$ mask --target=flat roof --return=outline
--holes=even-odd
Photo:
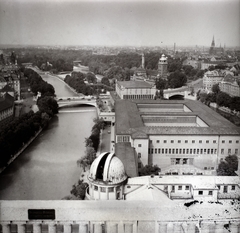
[[[127,222],[134,221],[188,221],[198,221],[199,219],[203,221],[234,221],[239,222],[239,201],[225,200],[220,200],[220,202],[213,202],[203,201],[201,204],[197,203],[188,207],[184,206],[184,203],[190,202],[190,200],[182,200],[163,203],[160,201],[135,201],[119,200],[115,201],[77,200],[54,200],[44,201],[40,200],[32,201],[27,201],[17,200],[15,201],[0,201],[1,214],[0,223],[3,222],[16,221],[29,221],[28,216],[28,209],[55,209],[56,217],[56,221],[63,223],[77,221],[78,224],[81,221],[105,221],[109,222],[114,221],[120,222],[121,221]]]
[[[118,84],[122,86],[127,89],[128,89],[135,88],[133,89],[140,88],[152,88],[152,84],[150,84],[144,81],[118,81]]]
[[[134,138],[148,138],[148,135],[236,135],[240,136],[240,127],[235,126],[235,125],[210,108],[198,101],[188,100],[118,100],[115,102],[116,122],[116,135],[130,135]],[[155,108],[156,104],[163,105],[174,104],[185,105],[192,112],[168,112],[167,108],[165,112],[157,112],[151,111],[151,115],[160,116],[164,116],[168,115],[173,116],[195,116],[199,117],[202,121],[208,125],[208,127],[190,127],[168,126],[145,126],[142,117],[142,115],[150,114],[148,112],[144,112],[144,110],[139,111],[138,104],[148,104],[150,109],[152,103]]]

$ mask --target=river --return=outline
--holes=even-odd
[[[52,119],[48,128],[42,132],[36,140],[0,175],[0,200],[57,200],[69,195],[73,184],[78,180],[80,173],[80,169],[76,163],[77,159],[84,155],[85,147],[84,142],[86,137],[90,136],[93,120],[97,115],[96,108],[88,106],[62,109],[57,116]],[[55,77],[48,75],[43,75],[43,79],[54,86],[57,96],[76,96],[62,81]]]

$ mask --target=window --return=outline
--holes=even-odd
[[[217,185],[217,186],[220,191],[220,185]]]
[[[155,149],[151,148],[151,154],[153,154],[154,150]]]
[[[202,140],[199,140],[200,145],[202,142]]]
[[[165,154],[169,153],[168,152],[168,149],[165,149]]]
[[[179,154],[183,153],[182,152],[182,149],[179,149]]]
[[[216,140],[213,140],[213,143],[216,144]]]
[[[189,149],[186,149],[186,154],[189,154]]]
[[[188,143],[188,140],[185,140],[185,143]]]
[[[164,140],[164,143],[167,143],[167,140]]]
[[[238,152],[238,149],[235,149],[235,153],[237,156]]]
[[[199,149],[197,149],[197,154],[199,154]]]
[[[223,188],[223,193],[227,193],[228,188],[229,187],[225,186]]]
[[[207,151],[207,149],[204,149],[204,153],[208,152]]]
[[[171,149],[169,149],[169,154],[171,154]]]
[[[172,192],[175,192],[175,186],[172,186]]]
[[[190,154],[192,154],[192,149],[190,149]]]
[[[231,149],[228,149],[228,154],[231,154]]]
[[[159,147],[158,151],[159,155],[161,153],[161,149]]]
[[[222,140],[222,143],[225,143],[225,140]]]
[[[185,149],[183,149],[183,154],[185,154]]]
[[[203,154],[203,149],[200,149],[200,154]]]
[[[175,149],[172,149],[172,154],[176,153],[175,152]]]
[[[182,190],[182,186],[178,186],[178,190]]]
[[[236,140],[236,143],[239,144],[239,140]]]
[[[199,196],[200,195],[203,195],[203,191],[198,191]]]
[[[195,143],[195,140],[192,140],[192,143]]]
[[[213,191],[209,191],[208,194],[209,195],[213,195]]]
[[[141,147],[143,145],[139,144],[138,143],[138,147]]]
[[[178,154],[178,149],[176,149],[176,154]]]
[[[231,190],[235,190],[235,185],[232,185],[231,188]]]
[[[210,154],[210,149],[207,149],[207,154]]]
[[[114,187],[109,187],[108,190],[110,192],[114,192]]]
[[[193,154],[196,154],[196,149],[194,149],[193,152]]]
[[[178,143],[181,143],[181,140],[178,140]]]
[[[171,143],[174,143],[174,140],[171,140]]]
[[[209,140],[206,140],[206,143],[209,143]]]
[[[229,140],[230,145],[232,142],[232,140]]]
[[[164,148],[162,148],[162,154],[164,154]]]
[[[98,190],[98,186],[94,186],[94,190],[97,191]]]
[[[211,150],[211,154],[213,154],[214,150],[212,148]]]
[[[189,190],[189,186],[185,186],[185,190]]]
[[[150,140],[150,143],[152,143],[152,140]]]
[[[138,153],[138,158],[141,158],[141,153]]]
[[[224,154],[224,149],[221,149],[221,154]]]
[[[156,143],[159,143],[161,141],[157,140]]]
[[[17,233],[18,231],[18,225],[16,224],[10,224],[10,233]]]
[[[155,154],[157,154],[157,148],[155,148]]]

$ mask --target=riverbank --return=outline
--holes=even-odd
[[[42,131],[43,129],[41,128],[35,135],[35,136],[30,139],[15,155],[11,158],[7,164],[8,165],[2,168],[0,168],[0,174],[16,159],[31,143],[35,140]]]

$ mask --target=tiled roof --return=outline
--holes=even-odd
[[[172,135],[236,135],[240,135],[240,127],[236,126],[211,109],[205,105],[197,101],[187,100],[137,100],[133,101],[121,100],[117,100],[116,103],[116,135],[130,135],[134,138],[147,138],[149,134],[152,135],[156,134],[165,135],[165,134]],[[207,127],[190,127],[168,126],[145,126],[142,119],[141,115],[144,114],[145,115],[150,113],[144,113],[139,111],[137,104],[141,103],[150,104],[180,104],[185,105],[193,112],[180,112],[182,113],[174,112],[176,113],[170,112],[171,113],[163,112],[150,112],[157,116],[197,116],[204,122],[209,126]]]
[[[0,97],[0,111],[3,111],[4,110],[12,107],[14,103],[14,97],[13,97],[7,93],[3,96],[5,97]]]

